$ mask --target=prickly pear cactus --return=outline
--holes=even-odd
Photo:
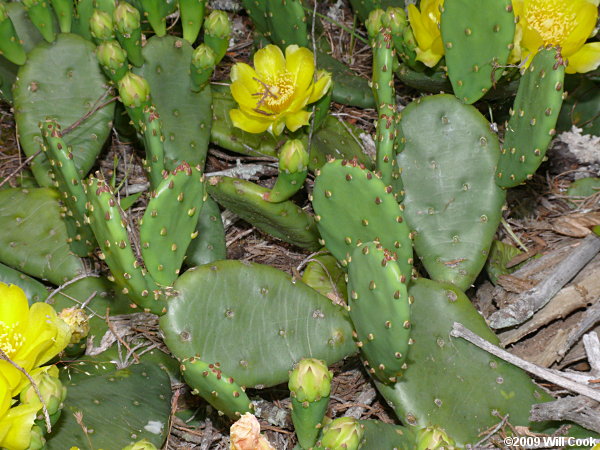
[[[206,196],[201,209],[196,231],[198,234],[192,241],[188,247],[184,263],[189,267],[210,263],[217,260],[226,259],[227,253],[224,228],[220,210],[218,205],[210,196]]]
[[[348,307],[349,313],[355,328],[357,344],[361,352],[367,371],[383,383],[394,383],[401,378],[406,368],[406,362],[409,351],[409,343],[411,323],[410,318],[410,305],[407,290],[407,278],[402,274],[395,254],[379,245],[371,242],[354,249],[348,269],[348,290],[349,294]]]
[[[313,217],[291,201],[285,201],[278,203],[271,203],[263,199],[271,191],[246,180],[218,176],[209,178],[207,182],[207,189],[211,196],[219,203],[256,227],[284,241],[312,250],[320,248],[318,232],[315,225]]]
[[[4,264],[0,263],[0,282],[7,284],[13,284],[19,286],[24,292],[31,305],[32,302],[44,301],[49,293],[44,285],[35,279],[26,275],[23,273]]]
[[[335,160],[323,166],[318,173],[313,190],[313,207],[316,213],[317,224],[325,246],[343,265],[347,264],[354,248],[361,243],[377,241],[385,248],[397,253],[398,264],[406,279],[410,279],[412,268],[412,244],[408,226],[404,221],[402,212],[394,197],[391,186],[386,186],[376,175],[354,160]]]
[[[81,177],[85,176],[93,165],[109,134],[114,113],[114,102],[106,104],[107,92],[106,80],[98,64],[94,51],[94,45],[79,36],[71,34],[60,34],[54,43],[41,42],[29,53],[27,63],[20,68],[13,92],[14,98],[15,117],[19,131],[21,145],[27,156],[33,156],[39,151],[42,141],[39,122],[49,117],[53,118],[65,128],[77,123],[64,137],[67,144],[73,148],[73,160]],[[45,187],[53,184],[49,174],[50,167],[45,155],[41,154],[32,159],[31,168],[38,182]],[[83,121],[84,115],[94,112]]]
[[[414,240],[415,249],[432,279],[448,281],[466,291],[484,266],[493,237],[499,224],[505,193],[495,185],[494,173],[499,153],[498,138],[490,131],[489,124],[474,107],[466,106],[452,95],[436,95],[417,100],[403,110],[400,125],[400,132],[403,149],[397,157],[405,189],[404,216],[409,226],[416,234]]]
[[[62,414],[52,433],[47,438],[47,446],[49,450],[70,448],[74,446],[81,448],[122,448],[141,439],[146,439],[160,448],[167,436],[170,411],[171,386],[168,374],[158,364],[151,362],[137,364],[118,370],[108,362],[112,357],[101,354],[94,360],[71,364],[61,371],[61,379],[67,388],[67,396]],[[96,366],[103,362],[114,369],[105,371],[97,371]],[[77,421],[75,414],[81,417],[81,426]]]
[[[344,271],[331,254],[326,253],[324,254],[317,254],[310,259],[302,276],[302,281],[337,304],[345,304],[347,297],[347,288]]]
[[[443,10],[441,18],[441,32],[445,50],[445,56],[449,76],[455,95],[469,105],[485,95],[500,76],[512,49],[515,26],[512,4],[510,0],[494,0],[486,2],[485,8],[481,8],[478,0],[448,0],[443,3]]]
[[[0,227],[3,231],[0,235],[0,261],[19,270],[37,278],[45,279],[57,285],[61,284],[83,273],[85,269],[82,260],[71,253],[67,240],[68,236],[65,223],[61,217],[59,202],[59,194],[52,188],[36,188],[34,189],[8,189],[0,191]],[[38,238],[32,240],[33,235]]]
[[[415,447],[415,439],[414,431],[408,427],[391,424],[376,420],[360,420],[359,422],[364,429],[360,450],[379,450],[384,449],[413,450]]]
[[[542,162],[549,144],[556,131],[555,127],[562,104],[565,67],[559,50],[552,48],[546,48],[537,53],[521,78],[517,94],[506,129],[505,137],[496,173],[497,177],[496,181],[499,186],[506,188],[515,186],[530,178]]]
[[[308,31],[304,9],[301,0],[264,0],[265,4],[266,21],[268,29],[268,35],[273,42],[278,45],[284,50],[288,45],[295,44],[302,47],[309,47]]]
[[[134,71],[148,80],[151,90],[152,100],[160,115],[164,137],[165,167],[169,170],[174,170],[183,160],[193,166],[200,165],[203,169],[211,131],[212,117],[211,105],[212,101],[211,91],[209,85],[199,92],[192,92],[192,82],[189,73],[193,49],[187,41],[174,36],[152,37],[143,48],[144,65]]]
[[[165,176],[162,182],[153,193],[141,222],[140,229],[141,251],[147,270],[157,283],[169,287],[176,279],[180,271],[187,248],[194,237],[204,194],[204,180],[200,169],[191,167],[186,163],[182,163],[171,173]]]
[[[525,372],[499,359],[463,340],[449,336],[454,322],[458,322],[495,345],[499,341],[469,300],[460,290],[448,283],[440,283],[425,279],[418,279],[410,286],[409,293],[414,299],[411,309],[412,323],[411,337],[414,341],[409,354],[408,367],[402,379],[392,386],[377,383],[378,388],[403,423],[421,428],[435,424],[443,429],[460,447],[477,442],[481,437],[481,432],[499,423],[508,414],[511,425],[530,426],[533,432],[548,429],[548,423],[530,423],[528,418],[531,404],[552,400],[550,396],[532,382]]]
[[[202,360],[220,364],[221,370],[238,384],[247,387],[270,386],[286,381],[293,365],[303,357],[313,357],[332,363],[353,352],[352,330],[348,317],[342,309],[298,280],[292,279],[285,273],[269,266],[228,260],[197,267],[189,270],[176,281],[174,287],[178,294],[170,301],[167,314],[161,318],[160,325],[165,335],[165,342],[174,355],[181,359],[202,355]]]

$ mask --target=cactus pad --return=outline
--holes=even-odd
[[[404,221],[402,212],[392,193],[392,186],[387,186],[374,174],[355,161],[335,160],[323,166],[316,179],[313,192],[313,207],[318,215],[318,227],[326,247],[343,265],[348,262],[353,250],[358,244],[377,240],[384,248],[397,253],[398,263],[403,274],[410,280],[412,268],[412,245],[408,227]]]
[[[505,66],[513,45],[515,26],[512,4],[510,0],[496,0],[488,1],[483,9],[477,0],[447,0],[443,5],[441,20],[441,33],[445,49],[445,55],[449,76],[456,96],[469,105],[484,96],[500,76],[503,69],[498,67]]]
[[[342,309],[300,281],[291,279],[287,274],[272,267],[251,263],[227,260],[190,269],[177,280],[174,286],[179,295],[170,301],[168,311],[160,320],[167,346],[181,360],[199,355],[202,360],[220,364],[224,373],[232,377],[240,386],[270,386],[286,381],[294,363],[305,357],[313,357],[332,363],[353,352],[354,348],[351,337],[351,327],[348,317]]]
[[[210,177],[207,183],[207,188],[212,197],[219,203],[256,227],[280,239],[298,246],[312,250],[320,248],[318,232],[313,217],[289,200],[279,203],[271,203],[263,199],[270,190],[244,180],[227,177]]]
[[[348,289],[349,295],[348,306],[349,314],[355,327],[357,343],[363,357],[365,366],[369,373],[384,383],[395,382],[400,379],[406,367],[405,363],[409,349],[410,326],[410,308],[405,275],[401,273],[395,254],[373,243],[366,243],[362,246],[355,248],[352,254],[348,272]]]
[[[55,119],[65,128],[79,121],[105,100],[107,95],[106,80],[98,64],[94,51],[94,45],[79,36],[71,34],[60,34],[52,45],[42,41],[29,53],[27,64],[21,67],[13,92],[14,97],[15,117],[19,131],[21,144],[27,156],[32,156],[39,151],[42,140],[38,122],[50,117]],[[73,160],[82,179],[94,164],[111,129],[111,123],[114,112],[114,103],[110,103],[98,109],[64,136],[66,143],[73,148]],[[38,182],[42,185],[52,185],[49,174],[50,166],[44,154],[40,154],[32,160],[31,168]]]
[[[521,79],[509,121],[506,126],[505,140],[503,144],[496,174],[498,185],[505,188],[516,186],[532,176],[542,162],[549,144],[556,131],[555,127],[561,107],[563,98],[563,87],[565,68],[560,52],[552,48],[539,50]]]
[[[67,240],[68,236],[65,223],[61,217],[58,193],[52,188],[38,188],[36,189],[8,189],[0,191],[0,227],[3,231],[0,235],[0,261],[32,276],[42,279],[46,279],[53,283],[58,285],[79,275],[84,272],[84,266],[82,260],[71,253]]]
[[[404,212],[407,223],[416,234],[414,241],[415,249],[432,279],[451,282],[464,290],[469,287],[483,267],[495,232],[499,224],[505,193],[495,185],[494,173],[499,153],[498,138],[490,131],[489,124],[474,107],[465,105],[452,95],[438,95],[423,98],[403,109],[400,124],[403,150],[397,157],[405,190]]]
[[[143,49],[144,65],[134,71],[148,80],[151,90],[152,100],[161,118],[164,137],[165,164],[166,170],[172,170],[184,160],[193,166],[200,165],[203,169],[209,142],[212,119],[212,112],[211,108],[212,98],[209,86],[199,92],[193,92],[189,73],[193,49],[186,40],[172,36],[150,38]]]
[[[495,344],[499,343],[497,338],[466,296],[452,285],[419,278],[410,287],[409,294],[415,298],[411,308],[413,323],[411,334],[414,343],[410,349],[407,368],[402,379],[394,387],[377,383],[377,387],[403,422],[420,428],[432,425],[440,426],[460,447],[480,441],[481,432],[497,424],[507,414],[512,425],[528,426],[537,431],[547,428],[548,423],[530,423],[528,418],[531,405],[550,400],[550,396],[532,382],[524,371],[499,359],[461,339],[448,337],[455,321]]]

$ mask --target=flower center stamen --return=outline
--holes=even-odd
[[[557,45],[565,41],[569,34],[576,27],[576,12],[569,11],[567,3],[562,0],[532,0],[526,14],[526,20],[530,27],[537,31],[542,39],[545,45]]]
[[[284,110],[288,105],[292,98],[294,93],[294,78],[292,74],[288,72],[281,72],[275,77],[268,77],[266,81],[261,80],[257,78],[252,78],[262,86],[263,90],[252,94],[253,96],[258,97],[256,108],[253,111],[269,116]],[[266,106],[267,112],[262,108]]]
[[[10,358],[20,349],[24,342],[24,338],[22,334],[16,331],[18,323],[13,324],[9,326],[2,321],[0,321],[0,349]]]

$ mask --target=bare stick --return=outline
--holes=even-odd
[[[576,247],[566,258],[559,263],[551,274],[533,288],[523,293],[519,299],[507,307],[493,313],[489,319],[491,327],[497,329],[517,325],[524,322],[553,298],[565,284],[569,281],[600,251],[600,239],[596,234],[591,234],[581,241],[580,245]]]
[[[600,321],[600,301],[597,301],[584,312],[581,318],[575,326],[570,331],[563,347],[559,349],[558,354],[562,359],[568,351],[582,335],[595,325],[596,323]]]
[[[596,401],[600,401],[600,392],[584,385],[575,382],[541,367],[524,360],[490,343],[477,335],[459,323],[455,322],[450,333],[451,337],[460,337],[503,360],[523,369],[536,376],[569,390],[588,397]]]
[[[530,414],[529,420],[537,422],[563,420],[568,420],[576,423],[592,431],[600,432],[600,413],[594,409],[597,403],[583,396],[569,397],[561,398],[551,402],[533,405]]]
[[[84,278],[91,277],[97,277],[101,276],[99,274],[91,273],[83,273],[66,282],[60,286],[50,293],[48,297],[46,298],[45,303],[50,303],[49,300],[68,286]]]
[[[42,405],[42,409],[44,414],[45,421],[47,433],[51,433],[51,423],[49,414],[45,403],[41,393],[37,385],[33,379],[25,369],[20,366],[10,359],[6,353],[0,348],[0,359],[7,361],[10,364],[18,370],[23,373],[30,382],[34,390]]]
[[[24,161],[12,172],[0,182],[0,187],[1,187],[9,180],[20,172],[23,167],[27,165],[30,161],[41,153],[41,150],[38,150],[37,152],[29,157]]]

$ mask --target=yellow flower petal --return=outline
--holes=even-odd
[[[570,5],[570,10],[572,14],[576,14],[576,25],[570,31],[569,35],[561,44],[563,57],[569,58],[573,54],[582,46],[592,33],[598,17],[598,8],[586,0],[571,0]]]
[[[230,77],[233,83],[239,81],[245,84],[258,84],[255,79],[259,77],[256,72],[250,65],[243,63],[236,63],[231,70]]]
[[[600,66],[600,42],[593,42],[582,46],[579,50],[568,58],[569,63],[566,69],[566,73],[585,73],[594,70]]]
[[[295,131],[305,125],[309,125],[309,120],[312,112],[301,110],[295,113],[286,115],[285,120],[285,126],[292,131]]]
[[[254,64],[256,72],[260,78],[266,81],[271,77],[275,76],[286,69],[286,62],[283,54],[279,47],[275,45],[269,45],[257,51],[254,56]]]
[[[251,110],[257,107],[257,96],[252,95],[255,91],[251,92],[248,87],[244,84],[238,81],[231,84],[230,88],[232,95],[235,100],[242,108]]]
[[[283,131],[285,127],[285,118],[286,117],[282,116],[270,124],[269,128],[269,132],[275,136],[279,136]]]
[[[27,299],[22,289],[16,285],[8,285],[0,282],[0,321],[9,327],[19,322],[22,325],[26,325],[27,317],[29,308]]]
[[[416,51],[417,55],[416,60],[420,61],[428,67],[434,67],[438,63],[442,56],[442,55],[433,52],[431,48],[424,51],[417,47]]]
[[[432,38],[429,34],[424,22],[423,18],[420,12],[414,4],[408,4],[408,14],[410,25],[416,40],[420,48],[426,48],[430,46]]]
[[[332,79],[330,72],[324,71],[319,71],[318,78],[315,84],[314,83],[313,91],[308,101],[308,104],[315,102],[325,95],[331,87]]]
[[[0,371],[4,377],[8,386],[10,390],[10,396],[12,397],[18,394],[29,382],[25,375],[8,362],[4,360],[0,360]],[[23,367],[27,362],[20,361],[21,364],[17,363],[26,370],[30,370],[32,366],[26,367],[28,366]]]
[[[267,130],[271,126],[272,121],[265,119],[261,119],[247,114],[239,109],[232,109],[229,113],[234,126],[243,130],[250,133],[261,133]]]
[[[69,327],[63,320],[59,318],[55,310],[48,304],[41,302],[37,302],[32,305],[29,313],[29,325],[23,334],[25,338],[25,344],[15,357],[33,362],[33,367],[37,367],[45,363],[59,353],[68,345],[71,335],[71,331]]]
[[[28,448],[31,440],[31,430],[38,411],[41,407],[41,403],[39,401],[12,407],[8,411],[4,416],[0,418],[0,448],[5,448],[13,450],[24,450]]]
[[[301,95],[305,92],[313,81],[314,71],[314,56],[312,52],[306,48],[295,45],[291,45],[286,48],[285,56],[286,58],[286,70],[293,75],[295,79],[296,92]]]

